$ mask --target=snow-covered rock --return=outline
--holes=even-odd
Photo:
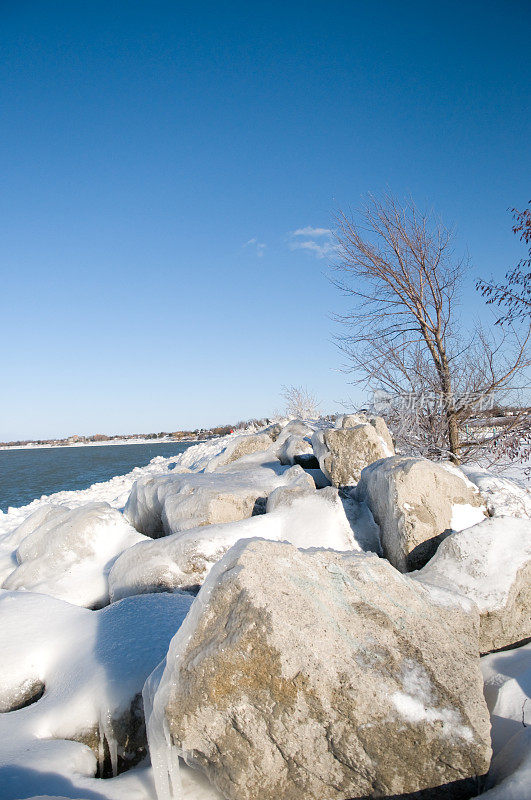
[[[531,519],[531,492],[523,486],[512,480],[475,467],[465,465],[461,468],[467,476],[479,489],[486,503],[488,512],[492,516],[508,516],[520,518]]]
[[[491,800],[531,800],[531,644],[519,648],[499,653],[492,654],[480,660],[485,682],[485,697],[491,714],[493,758],[487,781],[487,791],[480,796]]]
[[[310,442],[296,434],[292,434],[284,440],[283,444],[278,448],[278,457],[282,465],[293,465],[296,463],[295,456],[308,455],[313,455],[313,449]]]
[[[270,437],[273,442],[275,442],[280,434],[283,428],[283,424],[279,422],[275,422],[261,431]]]
[[[531,636],[531,521],[506,517],[489,518],[459,533],[453,533],[444,540],[433,557],[426,566],[415,574],[416,578],[426,583],[461,593],[476,603],[480,612],[480,652],[485,653],[515,644]]]
[[[125,516],[137,530],[152,538],[171,534],[203,525],[231,522],[250,517],[256,509],[257,501],[265,508],[266,497],[277,487],[287,485],[298,479],[303,472],[302,467],[283,468],[273,456],[273,461],[265,466],[253,461],[238,468],[232,464],[216,472],[206,473],[169,474],[160,476],[148,476],[135,482],[124,511]]]
[[[361,472],[366,466],[380,459],[394,455],[394,449],[378,431],[375,426],[363,421],[356,425],[339,428],[328,428],[315,431],[312,437],[312,445],[321,469],[329,479],[334,486],[347,486],[356,484],[360,478]]]
[[[145,539],[124,518],[122,514],[105,503],[92,503],[72,510],[62,506],[44,506],[29,517],[9,537],[16,548],[14,554],[17,566],[5,577],[2,586],[6,589],[21,589],[43,593],[86,607],[101,607],[109,603],[107,578],[110,568],[121,552]]]
[[[123,553],[114,565],[109,578],[110,593],[113,600],[134,594],[179,588],[192,589],[202,584],[214,564],[239,540],[257,537],[277,541],[287,541],[304,548],[321,547],[344,551],[359,549],[358,536],[365,545],[368,536],[376,534],[370,527],[370,521],[360,515],[356,531],[352,529],[336,489],[329,487],[318,492],[312,490],[302,481],[294,486],[275,490],[285,493],[280,497],[272,494],[268,513],[231,523],[201,527],[155,540],[147,540]]]
[[[315,425],[311,425],[303,420],[297,419],[293,419],[284,426],[281,431],[276,440],[276,450],[283,445],[286,440],[292,436],[296,436],[302,439],[311,437],[315,429]]]
[[[42,594],[0,591],[0,625],[2,649],[2,667],[0,674],[0,730],[0,796],[5,800],[27,797],[38,792],[47,795],[67,794],[77,798],[143,798],[139,790],[122,793],[115,789],[113,780],[105,781],[106,790],[94,776],[115,773],[146,755],[146,742],[141,694],[145,680],[165,655],[170,641],[188,611],[192,597],[175,594],[163,594],[131,598],[96,612],[74,606]]]
[[[258,433],[254,434],[237,436],[230,438],[224,450],[217,456],[211,459],[205,468],[205,472],[214,472],[220,467],[225,466],[247,455],[257,452],[268,450],[274,442],[266,433]]]
[[[369,424],[373,426],[379,435],[384,441],[391,453],[394,453],[394,446],[392,438],[386,423],[382,417],[373,415],[369,415],[362,412],[354,414],[349,414],[339,417],[336,421],[335,427],[341,429],[347,429],[356,427],[361,424]]]
[[[478,489],[464,475],[458,468],[445,464],[440,464],[421,458],[395,456],[375,463],[364,469],[356,489],[357,498],[367,503],[381,529],[381,538],[384,555],[396,568],[403,572],[421,568],[432,557],[443,538],[453,531],[458,531],[477,523],[485,518],[486,510]]]
[[[478,777],[486,773],[490,759],[490,730],[476,648],[478,618],[472,603],[466,612],[440,589],[440,605],[423,585],[397,573],[387,561],[368,554],[344,554],[320,550],[303,552],[288,544],[254,540],[236,544],[212,570],[182,627],[172,641],[166,661],[147,682],[144,693],[150,745],[159,795],[165,798],[169,780],[177,781],[176,754],[203,771],[228,800],[344,800],[348,797],[384,796],[426,790],[422,798],[441,796],[438,786],[455,798],[469,797]]]
[[[304,475],[300,480],[288,486],[279,487],[272,492],[268,497],[266,505],[266,512],[270,513],[283,506],[291,506],[295,500],[313,493],[317,490],[313,480],[310,476]],[[325,495],[320,495],[321,500]]]

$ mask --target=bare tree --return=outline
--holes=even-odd
[[[486,299],[487,304],[494,304],[505,309],[505,313],[496,322],[500,325],[531,317],[531,209],[520,210],[512,209],[513,218],[515,223],[512,229],[515,234],[520,234],[520,240],[529,245],[529,255],[520,261],[516,267],[505,275],[505,283],[488,282],[481,280],[477,281],[476,287]]]
[[[287,416],[294,416],[300,419],[312,419],[319,415],[318,409],[320,404],[315,397],[310,393],[306,387],[300,386],[283,386],[281,395],[286,402],[286,407],[285,412]]]
[[[530,336],[529,328],[520,334],[512,326],[497,337],[476,325],[468,336],[459,323],[457,312],[461,285],[468,268],[467,260],[456,258],[453,249],[453,234],[431,213],[421,213],[410,199],[401,205],[391,194],[380,198],[370,195],[365,205],[356,215],[340,213],[337,218],[336,238],[338,255],[333,282],[346,294],[354,299],[354,307],[348,314],[338,317],[348,328],[348,334],[338,337],[341,347],[348,357],[348,369],[354,374],[356,382],[391,399],[389,413],[411,425],[411,438],[423,452],[450,458],[456,463],[475,454],[478,448],[487,444],[490,435],[472,431],[470,423],[491,399],[514,387],[518,377],[529,363],[527,347]]]

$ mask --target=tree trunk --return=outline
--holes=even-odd
[[[459,429],[455,412],[453,409],[448,409],[447,412],[448,438],[449,442],[449,448],[452,462],[456,464],[460,464],[460,452]]]

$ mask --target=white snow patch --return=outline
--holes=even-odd
[[[5,535],[0,543],[0,580],[4,576],[3,589],[23,589],[39,592],[86,607],[101,607],[109,603],[107,576],[112,565],[120,553],[144,539],[124,518],[120,512],[105,503],[93,503],[71,510],[63,506],[43,506],[31,515],[13,532]],[[18,564],[13,570],[13,561]]]
[[[452,504],[451,519],[450,525],[453,531],[460,531],[481,522],[485,519],[484,507],[473,506],[470,504],[465,503],[463,504]]]
[[[491,654],[480,659],[485,682],[485,697],[491,714],[493,757],[487,781],[487,791],[480,796],[491,800],[531,800],[531,644],[512,650]]]
[[[409,722],[417,724],[425,722],[431,725],[439,723],[437,730],[445,737],[457,736],[468,741],[473,740],[473,733],[469,727],[462,725],[461,716],[456,709],[443,708],[432,705],[434,700],[432,686],[427,674],[419,665],[412,661],[407,661],[404,666],[402,677],[404,692],[394,692],[390,699],[401,717]]]
[[[479,489],[486,502],[490,516],[508,516],[531,519],[531,492],[520,482],[482,470],[476,466],[464,465],[462,468],[469,478]]]
[[[443,541],[435,554],[425,567],[410,576],[424,583],[459,593],[474,601],[478,606],[481,613],[502,609],[505,605],[519,569],[531,558],[531,523],[527,520],[504,517],[488,518],[474,526],[452,534]]]

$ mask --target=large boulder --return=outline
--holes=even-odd
[[[517,644],[531,636],[531,521],[506,517],[499,517],[485,520],[479,524],[458,533],[453,533],[444,540],[433,557],[423,569],[414,576],[426,583],[458,592],[477,603],[480,613],[480,651],[484,653]]]
[[[435,463],[422,458],[396,456],[375,463],[364,469],[356,489],[356,496],[368,504],[381,530],[381,539],[384,555],[396,568],[403,572],[419,569],[432,557],[443,538],[453,531],[458,531],[482,521],[486,513],[484,503],[478,490],[457,467]]]
[[[273,439],[266,433],[257,433],[237,436],[229,438],[227,445],[223,451],[217,456],[211,459],[205,468],[205,472],[213,472],[219,468],[225,466],[234,462],[245,456],[259,452],[268,450],[273,443]]]
[[[227,468],[215,473],[192,473],[159,475],[142,478],[135,482],[124,510],[125,516],[137,530],[152,538],[168,535],[200,526],[231,522],[246,518],[265,508],[266,498],[277,487],[291,484],[304,474],[300,466],[289,468],[280,466],[278,461],[270,468],[251,465],[245,469],[231,471]]]
[[[414,798],[469,798],[478,777],[487,773],[490,757],[490,728],[477,655],[478,612],[470,602],[466,611],[447,593],[437,590],[438,602],[424,585],[400,575],[387,561],[370,554],[343,554],[331,551],[301,551],[288,544],[254,540],[236,544],[212,570],[182,627],[172,641],[165,663],[145,686],[144,697],[148,715],[148,739],[159,762],[161,741],[175,750],[164,755],[163,762],[175,766],[177,754],[202,771],[227,800],[338,800],[417,793]],[[164,787],[167,775],[156,767],[156,780]]]
[[[357,483],[364,468],[375,461],[394,455],[394,449],[378,431],[372,423],[362,421],[353,427],[337,428],[329,428],[316,431],[312,437],[313,450],[319,462],[320,468],[334,486],[349,486]]]
[[[339,417],[335,425],[336,428],[348,429],[356,427],[361,424],[368,424],[372,425],[391,451],[394,452],[394,446],[393,441],[385,420],[380,416],[364,414],[362,411],[355,414],[349,414]]]

